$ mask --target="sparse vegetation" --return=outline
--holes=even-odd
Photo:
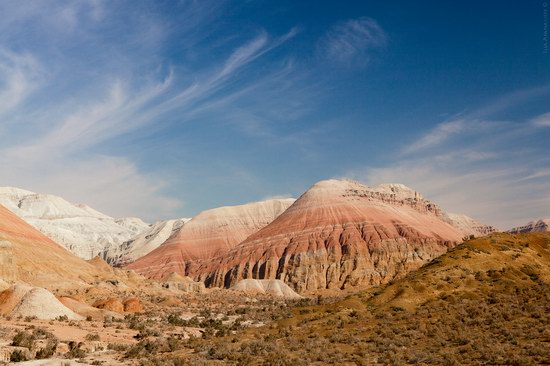
[[[28,360],[25,354],[25,353],[20,350],[15,350],[11,353],[10,358],[10,362],[21,362],[26,361]]]
[[[90,341],[100,341],[100,337],[99,334],[95,333],[90,333],[86,335],[85,340]]]
[[[152,294],[147,312],[126,315],[124,319],[109,317],[103,323],[87,320],[88,332],[83,342],[69,342],[65,358],[86,359],[87,363],[102,364],[85,351],[85,343],[109,339],[101,332],[108,332],[112,335],[126,334],[126,343],[111,342],[106,346],[121,362],[133,365],[287,365],[331,364],[384,365],[448,365],[471,364],[533,365],[550,363],[550,306],[550,234],[524,235],[495,234],[486,238],[470,240],[402,279],[393,281],[387,285],[341,298],[321,296],[292,301],[259,296],[251,300],[222,289],[199,295],[182,295],[180,307],[164,307],[156,304],[157,296]],[[45,329],[27,324],[26,329],[11,333],[12,345],[27,348],[36,354],[36,358],[51,358],[60,342]],[[66,327],[78,327],[82,324],[62,317],[48,325],[62,324]],[[28,355],[24,352],[13,352],[13,359],[24,359]]]
[[[82,358],[86,357],[87,353],[86,351],[81,348],[81,344],[77,342],[70,342],[69,345],[69,350],[70,351],[65,354],[65,358],[71,359]]]
[[[239,337],[224,338],[218,341],[211,339],[194,339],[187,344],[195,350],[194,359],[241,364],[253,363],[262,365],[277,364],[348,364],[368,365],[373,364],[395,365],[418,364],[443,365],[480,364],[532,365],[550,363],[550,347],[545,346],[550,340],[550,266],[550,252],[545,252],[544,246],[550,234],[530,235],[529,246],[525,245],[526,236],[495,234],[488,238],[470,240],[402,280],[396,281],[380,291],[376,289],[351,296],[331,306],[321,305],[295,308],[292,317],[262,330],[263,339],[257,340],[258,331],[250,329],[243,331]],[[506,240],[507,250],[502,250],[502,240]],[[514,257],[520,251],[523,257]]]

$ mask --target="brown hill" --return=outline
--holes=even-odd
[[[274,363],[299,365],[320,364],[401,365],[534,365],[550,364],[550,306],[550,233],[530,234],[493,234],[461,244],[428,264],[389,285],[353,295],[339,302],[296,308],[290,317],[262,329],[263,340],[257,339],[258,330],[249,330],[239,335],[237,342],[226,340],[200,342],[195,346],[211,359],[222,360],[229,363],[253,360],[254,364]],[[194,362],[200,363],[200,359],[195,357]]]
[[[424,199],[416,192],[402,185],[392,184],[371,188],[349,180],[329,180],[317,183],[299,198],[295,203],[273,222],[251,236],[228,253],[203,262],[197,271],[198,277],[204,280],[208,286],[230,287],[242,279],[281,279],[299,292],[327,289],[338,289],[361,285],[372,286],[385,283],[414,269],[446,251],[461,241],[464,233],[451,225],[447,217],[437,205]]]
[[[129,268],[149,278],[161,279],[174,272],[186,276],[194,276],[199,261],[224,254],[253,233],[266,226],[290,206],[295,201],[292,199],[276,199],[237,206],[223,207],[204,211],[185,224],[180,230],[159,247],[148,254],[127,266]]]

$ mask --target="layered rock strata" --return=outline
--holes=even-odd
[[[452,225],[456,227],[461,230],[464,234],[464,236],[471,236],[478,237],[485,236],[498,231],[494,226],[488,225],[482,223],[466,215],[460,214],[449,213],[448,215],[451,221]]]
[[[519,233],[542,232],[546,232],[550,231],[550,219],[539,219],[541,220],[532,221],[523,226],[517,227],[510,230],[507,232],[514,233]]]
[[[288,208],[295,201],[291,199],[275,199],[236,206],[228,206],[204,211],[183,225],[181,229],[159,247],[143,257],[126,266],[149,278],[162,279],[173,273],[194,277],[197,269],[201,261],[225,255],[236,245],[271,222]]]
[[[58,196],[46,194],[40,194],[12,187],[0,187],[0,204],[7,208],[51,239],[69,250],[76,255],[84,259],[89,259],[104,251],[112,246],[116,246],[130,239],[150,227],[138,218],[128,218],[116,219],[99,212],[86,205],[75,205]]]
[[[325,289],[341,289],[353,286],[373,286],[388,282],[407,273],[448,250],[461,241],[464,233],[451,225],[447,216],[436,204],[426,200],[414,190],[399,184],[389,184],[371,188],[349,180],[330,180],[317,183],[305,193],[289,208],[270,224],[252,235],[227,253],[201,262],[196,271],[195,278],[205,281],[206,286],[231,287],[243,279],[281,279],[300,293]]]
[[[122,266],[132,262],[149,253],[161,245],[175,233],[182,228],[184,224],[191,219],[184,218],[182,219],[176,219],[158,222],[154,224],[149,228],[131,239],[121,244],[111,246],[100,255],[110,264],[114,266]]]

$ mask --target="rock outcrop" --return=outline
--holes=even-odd
[[[191,219],[183,218],[158,222],[154,224],[149,228],[131,239],[119,245],[114,245],[105,250],[101,255],[108,263],[114,266],[121,266],[130,263],[147,254],[162,245],[165,241],[182,227],[182,226]]]
[[[460,214],[449,213],[448,216],[451,221],[451,224],[463,232],[464,236],[471,236],[478,237],[485,236],[498,231],[497,229],[492,226],[484,224],[466,215]]]
[[[508,231],[508,232],[513,233],[519,233],[542,232],[546,232],[550,231],[550,219],[541,219],[536,221],[532,221],[523,226],[516,227]]]
[[[123,301],[124,311],[126,313],[136,313],[141,312],[145,309],[144,308],[142,304],[138,298],[133,297],[127,299]]]
[[[270,223],[290,206],[295,201],[291,199],[276,199],[236,206],[223,207],[204,211],[189,221],[167,241],[159,247],[143,257],[126,266],[149,278],[161,279],[174,272],[184,276],[194,277],[195,271],[199,262],[216,256],[222,256],[247,237]]]
[[[45,289],[22,284],[18,284],[0,293],[0,313],[7,316],[22,317],[32,316],[39,319],[50,320],[55,319],[59,317],[64,316],[71,320],[82,320],[83,317],[75,313],[64,305],[51,293]]]
[[[0,187],[0,204],[8,209],[53,240],[83,259],[89,259],[105,251],[112,246],[117,246],[149,228],[149,225],[136,218],[115,219],[99,212],[85,205],[74,205],[59,197],[52,195],[36,193],[12,187]]]
[[[195,281],[191,278],[187,276],[182,276],[176,273],[172,273],[166,277],[162,281],[162,287],[167,289],[181,291],[185,292],[200,293],[204,292],[205,288],[204,283]]]
[[[312,187],[282,214],[269,224],[226,253],[201,261],[195,271],[195,278],[204,280],[207,286],[231,287],[243,279],[281,279],[300,293],[324,289],[341,289],[353,286],[372,286],[388,282],[407,273],[446,251],[460,242],[463,236],[462,232],[450,224],[447,216],[436,204],[426,200],[414,190],[398,184],[388,184],[372,188],[347,180],[329,180],[319,182]]]
[[[102,321],[106,318],[111,318],[109,319],[118,318],[122,318],[121,314],[106,310],[93,307],[79,300],[69,296],[62,296],[58,298],[61,303],[74,312],[84,317],[90,317],[94,320],[98,320]]]
[[[276,297],[280,297],[290,299],[298,299],[303,298],[293,290],[286,284],[282,281],[273,279],[269,280],[246,279],[238,282],[232,289],[254,294],[257,293],[269,295]]]
[[[124,311],[124,306],[123,302],[116,298],[107,298],[109,299],[100,300],[96,301],[93,305],[95,308],[109,311],[117,313],[123,313]]]

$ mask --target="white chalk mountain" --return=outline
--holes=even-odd
[[[448,216],[453,226],[459,228],[463,232],[466,237],[472,235],[476,237],[486,236],[494,232],[498,231],[496,228],[490,225],[484,224],[466,215],[451,213],[447,213]]]
[[[185,225],[191,219],[187,218],[176,219],[158,222],[152,225],[146,230],[134,237],[118,245],[109,246],[101,255],[105,261],[114,266],[121,266],[132,262],[156,249],[161,245],[171,236]]]
[[[541,232],[545,232],[550,231],[550,218],[548,219],[541,219],[533,221],[530,222],[525,225],[513,228],[507,232],[514,233],[520,233]]]
[[[47,194],[41,194],[13,187],[0,187],[0,204],[4,206],[48,237],[83,259],[90,259],[112,247],[117,246],[133,238],[142,232],[149,229],[149,225],[138,218],[128,218],[116,219],[97,211],[86,205],[75,205],[58,196]]]

